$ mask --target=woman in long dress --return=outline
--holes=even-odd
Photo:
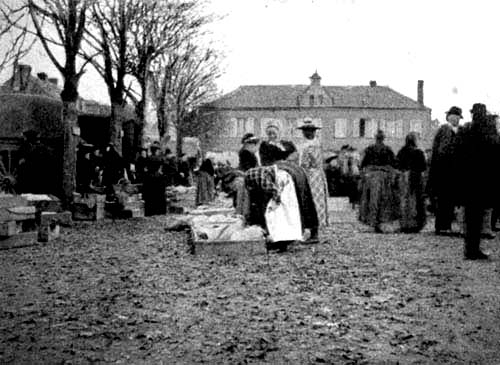
[[[359,220],[363,223],[375,228],[375,232],[379,233],[383,232],[380,224],[397,221],[400,217],[400,209],[398,191],[398,173],[395,167],[396,163],[394,154],[391,148],[384,144],[385,135],[383,131],[379,130],[375,136],[376,142],[366,148],[363,159],[361,163],[362,172],[361,189],[361,195],[359,211]]]
[[[406,137],[406,142],[397,155],[397,164],[398,168],[401,172],[399,189],[400,191],[401,215],[400,223],[402,232],[411,233],[419,232],[424,226],[426,222],[425,203],[424,193],[423,174],[426,169],[426,162],[424,153],[417,146],[417,134],[411,131]]]
[[[202,205],[207,204],[211,202],[215,199],[215,190],[214,179],[215,171],[212,163],[210,159],[205,159],[196,174],[197,176],[196,202],[196,205]]]
[[[301,129],[306,140],[301,148],[299,156],[299,164],[306,172],[309,182],[317,215],[319,227],[311,229],[311,235],[310,240],[315,242],[318,238],[318,229],[328,226],[327,195],[327,183],[323,168],[323,161],[320,143],[316,136],[316,131],[321,127],[314,125],[311,119],[305,119],[303,125],[298,128]]]

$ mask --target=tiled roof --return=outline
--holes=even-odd
[[[55,85],[50,82],[46,80],[40,80],[38,77],[30,76],[25,88],[21,93],[26,94],[38,95],[48,97],[54,99],[60,99],[60,94],[62,90],[59,86]],[[7,94],[20,92],[15,90],[11,86],[11,80],[9,80],[0,86],[0,93],[4,93]]]
[[[298,97],[303,96],[307,96],[307,89],[311,86],[307,85],[246,85],[239,88],[206,105],[208,107],[233,109],[242,108],[289,108],[298,106]],[[334,100],[332,105],[330,100],[326,100],[324,106],[343,107],[370,108],[407,109],[421,109],[424,107],[416,101],[397,92],[386,86],[322,86],[322,89]],[[303,98],[299,106],[308,107],[309,103],[307,98]]]
[[[0,94],[0,138],[21,138],[24,131],[30,129],[34,129],[41,132],[41,138],[54,138],[62,136],[62,124],[61,119],[62,103],[58,100],[39,95],[25,94],[20,93],[18,94]]]

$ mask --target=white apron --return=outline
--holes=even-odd
[[[292,177],[286,172],[276,168],[276,178],[280,193],[281,203],[276,203],[272,198],[268,204],[265,215],[266,222],[270,238],[273,242],[280,241],[293,241],[302,239],[302,229],[300,212],[294,183]]]

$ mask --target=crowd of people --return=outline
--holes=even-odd
[[[196,159],[189,158],[185,155],[181,155],[178,159],[167,147],[163,152],[159,142],[154,142],[147,148],[141,148],[138,152],[136,159],[131,163],[127,163],[111,144],[107,145],[103,151],[99,148],[89,144],[83,143],[78,146],[77,159],[77,192],[84,194],[93,193],[103,193],[112,198],[115,186],[122,182],[128,182],[142,185],[143,198],[145,202],[145,215],[166,214],[165,188],[169,186],[193,186],[194,175],[193,171],[197,163]]]
[[[316,131],[321,128],[315,125],[309,118],[299,128],[302,132],[305,142],[298,147],[292,142],[280,138],[280,128],[272,123],[266,127],[266,139],[262,141],[250,132],[242,137],[242,147],[239,153],[239,167],[225,174],[222,180],[222,189],[232,195],[236,212],[243,215],[247,224],[260,226],[266,231],[268,248],[272,250],[285,251],[291,242],[302,240],[306,237],[306,242],[318,242],[319,231],[328,226],[327,196],[328,192],[327,183],[324,171],[323,158],[320,143],[316,136]]]
[[[97,148],[83,144],[79,147],[77,171],[78,190],[85,193],[101,186],[107,194],[122,179],[142,184],[147,215],[166,213],[165,188],[172,185],[196,186],[196,205],[213,202],[219,188],[232,197],[236,213],[243,215],[247,224],[261,226],[267,234],[268,248],[284,251],[292,241],[318,242],[319,231],[328,226],[327,196],[347,196],[353,208],[357,207],[360,221],[374,228],[375,232],[384,233],[384,223],[399,222],[400,231],[406,233],[418,233],[425,227],[429,211],[435,214],[435,235],[450,235],[463,234],[465,243],[464,254],[467,259],[486,259],[487,255],[479,249],[481,237],[493,237],[500,210],[500,197],[495,188],[499,182],[494,171],[489,165],[491,158],[500,157],[500,139],[497,127],[497,116],[489,113],[484,104],[477,103],[471,108],[472,121],[461,125],[462,110],[454,105],[446,112],[446,123],[441,126],[435,135],[431,152],[429,157],[418,146],[418,134],[410,132],[406,137],[404,146],[396,153],[384,142],[385,136],[382,130],[377,131],[374,143],[360,153],[349,145],[343,146],[340,151],[324,160],[320,143],[316,133],[320,127],[307,118],[299,128],[302,132],[304,142],[296,147],[293,142],[280,138],[280,128],[273,124],[267,126],[265,139],[261,140],[249,132],[242,137],[238,168],[233,168],[228,164],[215,164],[209,159],[192,161],[184,156],[177,158],[168,150],[162,152],[159,143],[153,143],[148,150],[142,148],[133,164],[126,164],[111,144],[102,152]],[[459,209],[463,211],[462,233],[451,230]]]
[[[309,242],[317,242],[319,231],[328,225],[327,196],[347,196],[353,208],[357,207],[359,220],[379,233],[385,232],[385,224],[397,222],[401,233],[418,233],[425,227],[428,213],[435,213],[435,235],[464,235],[464,256],[468,259],[485,259],[489,257],[479,249],[481,237],[493,238],[500,210],[500,197],[495,188],[499,182],[489,164],[490,159],[500,157],[500,138],[497,129],[497,116],[488,112],[484,104],[477,103],[471,109],[472,121],[461,125],[462,113],[460,108],[453,105],[446,114],[446,121],[436,133],[431,150],[424,152],[419,146],[419,135],[412,131],[406,136],[404,145],[395,153],[386,143],[383,130],[377,130],[374,143],[360,153],[353,147],[346,145],[323,161],[321,147],[315,132],[321,128],[308,119],[300,128],[305,142],[298,146],[279,137],[279,127],[270,124],[266,130],[266,139],[262,141],[250,133],[243,136],[238,168],[226,173],[222,180],[222,189],[231,195],[237,212],[245,216],[247,223],[260,225],[268,234],[269,247],[284,251],[290,242],[303,239],[309,230]],[[457,219],[462,212],[463,222]],[[458,225],[459,230],[451,230]]]
[[[417,135],[410,133],[406,138],[406,142],[397,155],[384,143],[384,133],[378,130],[375,143],[366,149],[361,164],[362,173],[359,215],[360,221],[374,227],[376,232],[382,232],[381,224],[399,220],[402,232],[419,232],[426,223],[427,201],[435,216],[435,235],[464,235],[464,258],[475,260],[489,258],[480,248],[481,237],[494,238],[493,232],[498,216],[498,197],[497,188],[499,181],[490,165],[491,159],[500,158],[500,139],[497,127],[498,116],[488,113],[485,104],[477,103],[471,108],[472,121],[460,126],[463,110],[453,105],[446,114],[446,123],[439,128],[434,138],[430,160],[426,161],[425,153],[417,147]],[[463,220],[460,231],[452,230],[460,208],[463,213]]]

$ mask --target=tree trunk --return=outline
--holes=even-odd
[[[140,149],[139,148],[144,146],[145,145],[144,136],[145,135],[144,130],[146,124],[145,123],[145,99],[143,98],[137,103],[136,107],[136,111],[138,122],[138,126],[140,126],[137,137],[137,142],[136,149]]]
[[[175,123],[176,129],[177,138],[176,141],[176,153],[179,157],[182,153],[183,147],[183,141],[184,133],[183,126],[181,118],[182,118],[181,114],[179,110],[177,110],[175,115],[176,121],[176,125]]]
[[[122,133],[123,125],[125,121],[126,117],[125,112],[125,107],[123,103],[117,102],[112,102],[111,109],[111,115],[109,135],[109,142],[113,144],[117,152],[123,156],[122,143]]]
[[[78,124],[77,123],[78,118],[76,106],[76,102],[63,101],[62,119],[64,132],[63,135],[63,177],[62,182],[63,200],[63,204],[67,209],[73,200],[73,192],[75,191],[76,181],[76,140],[75,136]]]

